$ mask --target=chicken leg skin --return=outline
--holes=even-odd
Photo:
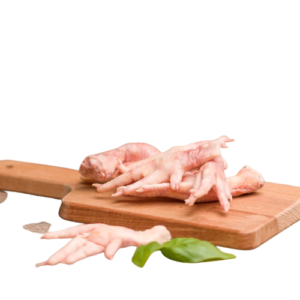
[[[79,168],[79,172],[82,176],[82,180],[93,183],[96,182],[104,182],[114,178],[119,174],[119,169],[116,167],[121,163],[127,165],[134,162],[148,158],[160,153],[158,149],[151,145],[144,143],[130,143],[122,145],[118,148],[97,154],[87,156],[82,163]]]
[[[155,241],[161,244],[172,239],[170,233],[164,226],[155,226],[150,229],[143,231],[135,231],[128,228],[117,226],[112,226],[104,224],[85,224],[54,232],[49,232],[40,238],[45,239],[62,239],[71,238],[72,240],[65,246],[53,255],[46,261],[36,264],[36,267],[51,265],[56,265],[60,263],[67,264],[71,264],[88,257],[105,252],[104,253],[106,258],[112,260],[118,249],[133,246],[145,245],[149,243]]]
[[[232,142],[233,140],[225,136],[223,136],[218,139],[202,144],[196,148],[186,150],[186,147],[177,147],[177,151],[170,150],[134,164],[134,167],[109,182],[102,184],[93,184],[100,193],[117,188],[118,188],[117,192],[114,196],[119,196],[136,190],[146,185],[166,182],[170,182],[171,186],[171,189],[175,190],[179,188],[179,185],[185,173],[186,172],[202,165],[220,155],[220,148],[227,148],[226,142]]]
[[[180,184],[179,189],[175,191],[170,188],[170,183],[163,183],[159,184],[147,185],[143,186],[143,188],[137,191],[132,191],[126,195],[134,196],[139,197],[168,197],[177,199],[184,200],[187,205],[192,205],[196,202],[207,202],[218,201],[218,196],[215,190],[211,189],[207,194],[197,198],[195,202],[188,201],[190,195],[190,191],[193,187],[196,177],[195,175],[188,175],[183,178],[183,182]],[[252,193],[260,189],[264,186],[265,181],[261,174],[256,171],[249,166],[245,166],[240,170],[236,176],[231,177],[227,178],[227,183],[229,188],[230,194],[234,197],[249,193]]]

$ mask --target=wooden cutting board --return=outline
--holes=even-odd
[[[63,200],[58,214],[64,219],[84,223],[101,223],[124,226],[137,230],[144,230],[156,225],[165,225],[170,231],[173,237],[193,237],[209,241],[216,245],[239,249],[254,249],[288,227],[300,219],[300,187],[270,183],[266,183],[262,189],[255,193],[234,198],[229,213],[223,212],[218,202],[197,204],[192,207],[186,206],[182,201],[166,198],[138,198],[125,196],[116,198],[110,197],[111,193],[99,194],[91,185],[81,182],[79,173],[75,170],[57,167],[8,160],[0,161],[0,190],[13,191],[59,199]]]

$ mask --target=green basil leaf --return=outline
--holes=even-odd
[[[202,241],[194,238],[175,238],[170,241],[163,244],[161,251],[166,258],[180,262],[191,263],[195,263],[211,261],[230,259],[235,258],[235,256],[231,254],[225,253],[220,250],[212,244],[206,241]]]
[[[139,267],[143,267],[152,253],[156,251],[161,249],[162,245],[156,242],[152,242],[147,245],[142,245],[138,247],[137,248],[132,258],[132,262]]]

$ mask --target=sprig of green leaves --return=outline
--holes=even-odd
[[[212,261],[221,260],[231,259],[237,257],[231,254],[225,253],[220,250],[212,244],[208,242],[193,238],[175,238],[170,241],[160,244],[156,242],[149,243],[148,245],[142,245],[137,248],[132,259],[132,262],[139,267],[143,267],[153,252],[160,250],[164,256],[172,260],[180,262],[189,263],[196,263]]]

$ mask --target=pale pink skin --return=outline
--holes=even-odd
[[[60,239],[71,238],[72,240],[65,246],[53,255],[46,261],[36,264],[36,267],[50,265],[52,266],[60,263],[67,264],[72,264],[85,258],[99,254],[104,252],[106,258],[112,260],[118,249],[133,246],[138,246],[147,244],[155,241],[161,244],[172,239],[170,233],[164,226],[156,226],[150,229],[143,231],[135,231],[128,228],[117,226],[112,226],[104,224],[87,224],[73,227],[63,230],[54,232],[50,232],[41,237],[43,239]]]
[[[124,145],[123,145],[118,148],[108,151],[97,154],[87,156],[82,163],[80,167],[79,171],[84,181],[95,182],[104,182],[111,179],[115,178],[119,174],[119,170],[117,166],[122,163],[128,165],[133,162],[149,158],[161,152],[155,147],[145,143],[129,143]]]
[[[183,178],[188,171],[195,170],[195,168],[200,167],[193,193],[199,193],[198,189],[201,176],[205,175],[204,179],[207,181],[209,178],[213,178],[211,188],[214,188],[217,192],[219,199],[224,211],[228,211],[230,207],[228,199],[232,200],[226,180],[225,165],[221,157],[221,149],[227,147],[226,143],[234,141],[223,135],[213,140],[199,141],[180,146],[174,146],[166,151],[144,160],[134,163],[127,168],[123,166],[120,170],[125,173],[110,181],[104,184],[92,184],[97,187],[97,191],[101,193],[117,188],[117,192],[111,196],[130,195],[131,192],[137,192],[146,185],[151,185],[161,183],[166,183],[170,182],[170,186],[173,191],[178,190]],[[191,203],[196,200],[192,194],[187,201]]]
[[[232,197],[226,178],[224,171],[226,167],[224,164],[224,160],[219,156],[208,162],[200,167],[198,174],[195,176],[195,180],[193,184],[193,187],[190,191],[190,195],[186,201],[186,205],[192,206],[196,201],[198,199],[208,194],[211,189],[215,192],[222,208],[226,211],[230,210],[230,205],[228,199],[232,202]]]
[[[128,195],[142,197],[167,197],[184,200],[187,205],[192,206],[196,202],[210,202],[219,200],[218,192],[213,188],[208,191],[210,184],[211,186],[210,175],[208,181],[203,183],[203,190],[201,183],[195,195],[200,197],[196,199],[191,199],[190,193],[197,180],[197,175],[188,175],[183,177],[183,180],[180,185],[178,190],[175,191],[171,189],[170,183],[164,183],[148,185],[143,186],[142,190],[130,192]],[[262,188],[265,182],[261,174],[248,166],[245,166],[239,171],[237,175],[226,179],[230,194],[234,197],[249,193],[253,193]]]
[[[227,162],[221,156],[221,149],[225,149],[226,143],[234,141],[223,135],[213,140],[198,141],[184,145],[180,145],[174,146],[162,153],[155,154],[158,150],[150,145],[143,143],[127,143],[111,150],[103,151],[110,156],[106,157],[106,165],[102,163],[102,167],[108,175],[109,164],[110,160],[115,161],[117,157],[122,160],[124,164],[116,162],[114,166],[115,170],[124,173],[115,179],[103,185],[94,184],[98,192],[103,192],[117,188],[117,192],[112,196],[129,195],[135,191],[139,192],[145,186],[153,184],[171,182],[171,189],[176,191],[181,181],[185,182],[188,174],[197,175],[193,180],[193,186],[186,198],[186,204],[192,206],[198,199],[207,194],[212,189],[217,197],[224,211],[228,211],[230,207],[229,202],[232,198],[226,177]],[[133,162],[139,158],[148,156],[150,157]],[[128,158],[124,158],[126,153]],[[123,151],[118,150],[123,148]],[[105,176],[107,178],[112,176]],[[189,169],[192,173],[188,172]]]
[[[233,140],[225,136],[223,136],[213,141],[201,142],[179,147],[175,147],[165,152],[156,155],[147,159],[134,163],[127,167],[119,165],[119,169],[123,174],[104,184],[93,184],[97,189],[97,191],[101,193],[117,188],[117,192],[113,196],[118,196],[128,194],[133,191],[137,191],[145,185],[170,182],[172,190],[177,190],[179,187],[185,173],[201,166],[213,159],[220,156],[220,148],[227,148],[226,142],[232,142]]]

